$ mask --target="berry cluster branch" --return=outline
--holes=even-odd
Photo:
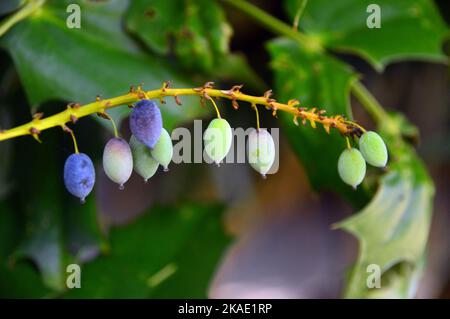
[[[61,127],[63,130],[68,131],[67,123],[75,123],[81,118],[93,114],[105,116],[105,110],[123,105],[130,105],[142,99],[160,99],[161,103],[165,104],[164,97],[173,97],[178,105],[181,105],[180,96],[186,95],[199,96],[202,102],[216,98],[221,98],[231,100],[232,104],[235,109],[239,108],[238,102],[247,102],[253,107],[261,105],[272,111],[273,116],[276,116],[278,111],[285,112],[292,114],[294,123],[299,126],[299,119],[304,126],[308,121],[314,129],[319,122],[329,134],[331,128],[335,128],[344,136],[361,136],[365,130],[361,126],[354,122],[347,120],[342,115],[328,116],[324,115],[326,110],[318,110],[317,108],[307,109],[300,106],[300,101],[293,99],[288,101],[287,104],[281,103],[271,97],[272,90],[265,92],[263,96],[254,96],[245,94],[241,92],[242,85],[237,85],[228,90],[215,89],[212,82],[208,82],[201,87],[195,88],[171,88],[169,82],[165,82],[160,89],[144,91],[140,85],[137,88],[131,87],[128,93],[121,96],[105,99],[97,97],[95,101],[84,105],[76,103],[70,103],[64,111],[48,117],[44,118],[42,113],[36,113],[30,122],[7,130],[0,131],[0,141],[26,135],[31,135],[39,141],[39,135],[42,131],[54,127]]]

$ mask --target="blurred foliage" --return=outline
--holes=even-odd
[[[102,2],[80,1],[82,16],[82,28],[69,29],[66,25],[66,6],[74,1],[66,1],[51,1],[33,16],[15,26],[1,41],[1,45],[9,51],[14,61],[34,112],[41,103],[53,99],[84,104],[95,99],[96,95],[106,97],[124,94],[130,86],[144,83],[146,87],[153,88],[162,86],[163,81],[170,80],[177,85],[184,86],[193,84],[166,59],[145,53],[127,34],[120,23],[128,5],[126,1],[116,0]],[[170,129],[180,121],[199,117],[204,111],[193,98],[184,98],[185,104],[184,109],[178,108],[173,100],[167,100],[167,107],[162,108],[166,128]],[[116,108],[108,111],[118,122],[129,113],[129,108]],[[97,119],[110,129],[110,123],[99,118]]]
[[[433,183],[425,169],[424,165],[418,158],[411,146],[407,145],[393,128],[402,127],[402,118],[394,116],[386,121],[390,125],[381,125],[380,132],[391,148],[396,150],[392,154],[391,164],[388,173],[381,178],[380,185],[372,201],[360,212],[338,224],[340,228],[347,230],[358,238],[360,243],[360,253],[347,288],[346,296],[352,298],[358,297],[371,296],[373,291],[366,288],[367,268],[370,264],[380,265],[381,269],[392,280],[382,285],[386,289],[390,289],[386,296],[394,296],[398,298],[409,298],[414,296],[418,278],[417,274],[422,271],[426,245],[431,222],[432,202],[435,193]],[[398,269],[393,266],[401,265],[402,272],[398,275]]]
[[[108,252],[83,268],[82,289],[74,289],[68,292],[64,297],[125,298],[142,298],[146,297],[159,298],[205,298],[210,278],[214,271],[222,252],[228,243],[228,238],[224,233],[221,221],[221,212],[223,208],[219,206],[184,205],[174,208],[154,207],[147,214],[123,229],[113,229],[109,236],[110,248]]]
[[[174,53],[183,65],[191,69],[211,70],[214,66],[229,50],[228,45],[231,34],[231,28],[226,22],[224,13],[221,8],[215,1],[205,0],[177,0],[173,1],[161,0],[153,1],[137,0],[131,2],[126,19],[127,27],[144,41],[149,48],[160,54]]]
[[[326,110],[327,114],[351,116],[349,101],[350,82],[356,80],[356,76],[350,68],[333,57],[319,53],[312,53],[302,49],[297,43],[290,39],[280,38],[269,43],[269,48],[272,58],[272,66],[275,71],[275,84],[277,95],[282,99],[298,98],[302,105]],[[337,172],[336,166],[329,163],[336,163],[340,154],[345,146],[346,141],[335,130],[331,130],[330,135],[320,126],[316,129],[312,129],[309,124],[297,128],[293,123],[292,116],[280,114],[287,134],[296,152],[301,159],[312,184],[317,189],[327,189],[338,192],[342,192],[356,201],[363,202],[367,199],[361,189],[356,193],[344,185]]]
[[[61,132],[56,129],[42,135],[46,142],[41,145],[29,139],[0,144],[0,282],[0,297],[182,297],[205,297],[209,281],[229,240],[224,232],[221,220],[222,204],[202,205],[190,203],[177,203],[170,207],[149,207],[145,214],[128,225],[112,229],[108,235],[101,233],[98,223],[98,201],[93,193],[83,207],[64,192],[61,174],[63,161]],[[124,1],[120,0],[96,1],[49,1],[32,15],[16,24],[0,40],[0,45],[11,57],[29,101],[31,113],[42,109],[42,104],[51,101],[88,103],[97,95],[108,97],[124,94],[131,84],[143,83],[145,88],[156,88],[169,79],[176,86],[197,86],[209,80],[243,82],[261,90],[264,84],[243,56],[230,52],[229,41],[232,33],[221,2],[209,0]],[[386,174],[380,177],[380,186],[372,200],[373,189],[367,183],[356,192],[343,185],[337,174],[336,161],[346,142],[333,129],[330,137],[321,127],[295,126],[290,116],[279,114],[283,128],[315,188],[339,193],[359,208],[368,203],[359,213],[340,223],[339,227],[353,233],[360,241],[360,254],[348,282],[346,297],[413,296],[415,284],[424,265],[424,253],[429,229],[434,188],[423,165],[404,137],[416,129],[399,116],[386,113],[377,125],[390,150],[391,163]],[[358,55],[380,71],[390,62],[411,59],[430,61],[447,61],[440,48],[448,30],[431,0],[377,1],[382,9],[382,29],[368,29],[366,25],[368,1],[352,0],[333,1],[315,0],[307,3],[300,18],[299,28],[308,38],[324,47],[323,51],[310,50],[286,35],[268,42],[276,96],[281,101],[296,98],[306,107],[318,107],[333,115],[352,116],[348,95],[359,76],[351,67],[334,56],[332,52],[345,52]],[[208,115],[208,109],[199,107],[198,99],[182,97],[183,106],[178,106],[170,99],[162,108],[165,127],[170,130],[180,123]],[[365,288],[366,266],[372,263],[382,265],[384,289],[376,293]],[[82,289],[65,290],[66,265],[74,262],[83,264]],[[67,29],[67,4],[76,3],[81,6],[81,29]],[[0,125],[10,125],[4,113],[13,114],[13,122],[24,117],[18,105],[2,106]],[[0,15],[13,13],[25,2],[8,0],[0,4]],[[289,18],[299,17],[300,0],[284,0]],[[124,119],[130,110],[125,106],[109,111],[116,120]],[[96,120],[110,128],[110,123],[95,116]],[[94,161],[100,157],[100,151],[95,151]]]
[[[359,239],[360,249],[359,257],[347,285],[346,297],[382,297],[383,293],[373,294],[366,287],[367,265],[378,264],[384,272],[392,271],[392,266],[406,262],[411,268],[411,272],[405,272],[395,281],[384,284],[399,285],[392,289],[386,288],[386,296],[413,297],[417,286],[413,279],[417,279],[416,272],[421,269],[430,226],[434,186],[423,165],[412,148],[403,139],[411,139],[410,132],[417,132],[403,117],[383,113],[383,118],[377,119],[380,133],[386,142],[390,153],[390,162],[387,174],[381,178],[377,193],[367,206],[358,214],[342,222],[340,226],[353,234]],[[442,44],[449,31],[431,1],[380,1],[382,28],[369,30],[366,25],[368,1],[348,0],[331,3],[319,0],[310,2],[304,9],[300,24],[305,33],[321,43],[327,49],[358,54],[380,70],[392,60],[421,59],[429,61],[446,61],[447,57],[442,53]],[[299,97],[308,106],[319,105],[332,114],[342,114],[350,118],[349,91],[357,75],[350,67],[338,61],[327,52],[310,53],[295,42],[287,39],[277,39],[270,43],[269,48],[271,52],[277,90],[285,98]],[[290,118],[284,117],[292,144],[304,163],[313,185],[318,189],[327,188],[341,193],[359,206],[364,198],[362,191],[348,193],[348,188],[341,185],[334,165],[329,165],[330,161],[335,164],[345,144],[343,140],[329,138],[325,133],[312,136],[310,128],[296,128],[291,125]],[[302,1],[286,0],[286,8],[292,19],[301,7]],[[328,156],[315,156],[322,153]]]
[[[365,59],[380,71],[390,62],[408,59],[445,62],[447,58],[442,51],[442,39],[448,35],[448,29],[433,2],[428,0],[398,0],[394,1],[386,0],[379,0],[375,2],[370,0],[342,0],[331,3],[325,0],[309,1],[302,16],[300,25],[305,32],[325,44],[326,47],[334,51],[352,53],[356,54]],[[366,23],[372,11],[367,9],[370,4],[379,5],[381,17],[381,28],[368,29]],[[293,19],[297,10],[300,0],[285,0],[286,11]]]

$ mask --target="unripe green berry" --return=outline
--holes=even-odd
[[[351,148],[343,151],[339,158],[338,163],[338,171],[341,178],[345,183],[355,188],[362,182],[365,176],[366,170],[366,163],[363,157],[359,151],[355,148]]]
[[[208,156],[217,164],[218,164],[225,158],[229,151],[232,143],[232,130],[228,122],[225,119],[217,118],[212,120],[205,131],[203,138],[205,145],[205,151]]]
[[[386,146],[382,138],[376,133],[372,131],[369,131],[364,133],[361,137],[359,141],[359,147],[362,154],[365,160],[371,165],[377,167],[385,167],[388,159],[388,155]]]
[[[274,141],[270,133],[266,129],[252,130],[248,137],[247,147],[248,151],[248,159],[251,166],[263,176],[269,171],[273,164],[275,159],[275,146]]]
[[[151,155],[155,161],[162,165],[166,172],[168,170],[168,166],[172,159],[173,153],[173,147],[171,138],[169,133],[163,128],[160,135],[159,139],[156,144],[151,151]]]
[[[111,180],[118,184],[120,189],[124,188],[123,184],[130,178],[132,172],[133,166],[133,160],[131,150],[128,144],[124,139],[115,137],[109,140],[105,147],[103,155],[103,167],[106,174]]]
[[[138,141],[134,135],[132,135],[129,142],[132,153],[133,159],[133,168],[139,175],[143,177],[145,182],[155,174],[158,168],[159,164],[151,155],[151,149],[142,143]]]

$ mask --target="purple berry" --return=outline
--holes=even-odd
[[[162,119],[160,110],[156,103],[152,101],[148,100],[141,100],[135,104],[130,116],[130,128],[132,133],[136,138],[140,142],[150,148],[153,148],[159,139],[162,129]]]
[[[69,156],[66,161],[64,167],[64,182],[67,189],[71,194],[81,199],[81,203],[85,201],[85,197],[87,197],[92,190],[95,182],[95,171],[94,166],[91,159],[87,155],[83,153],[76,153]]]

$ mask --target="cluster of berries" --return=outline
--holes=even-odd
[[[153,101],[147,100],[140,100],[134,107],[130,117],[130,127],[132,134],[129,143],[122,138],[116,136],[108,141],[104,149],[103,156],[103,168],[107,176],[114,182],[118,184],[120,189],[123,189],[125,184],[131,176],[133,169],[146,181],[154,175],[160,164],[166,171],[172,158],[173,150],[172,142],[169,133],[162,127],[162,118],[161,113],[157,105]],[[74,153],[67,158],[64,168],[64,180],[67,190],[73,195],[79,198],[83,203],[86,197],[92,190],[95,183],[95,169],[92,161],[86,154],[80,153]]]
[[[363,181],[366,173],[366,162],[373,166],[382,168],[386,166],[388,159],[388,154],[386,146],[382,138],[376,133],[372,131],[368,131],[363,133],[359,140],[359,150],[355,148],[349,147],[343,151],[338,160],[338,171],[341,178],[345,183],[355,188]]]
[[[132,174],[133,168],[146,181],[154,175],[160,165],[167,171],[173,155],[173,147],[170,135],[164,128],[160,110],[156,103],[150,100],[141,100],[135,104],[130,116],[130,129],[132,133],[129,143],[118,136],[110,139],[105,146],[103,154],[103,168],[107,176],[122,189]],[[64,168],[64,180],[67,190],[83,202],[92,190],[95,183],[95,170],[92,160],[85,154],[76,152],[67,158]],[[265,129],[256,129],[249,134],[247,144],[249,164],[263,176],[272,168],[275,157],[275,145],[271,134]],[[203,137],[205,148],[205,153],[218,165],[226,156],[231,148],[233,137],[232,130],[228,122],[219,117],[211,121],[204,133]]]

